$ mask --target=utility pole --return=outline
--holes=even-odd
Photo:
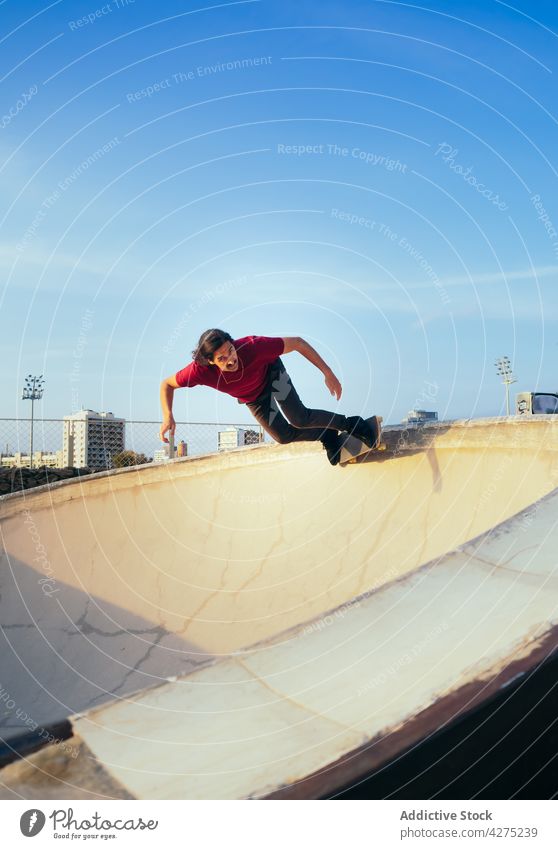
[[[33,468],[33,440],[34,418],[34,401],[42,398],[44,387],[44,382],[43,375],[35,376],[29,374],[26,379],[23,391],[22,400],[31,400],[31,419],[30,442],[30,468]]]
[[[513,375],[510,360],[507,356],[496,359],[495,364],[497,368],[497,372],[502,378],[502,382],[505,386],[506,408],[506,415],[510,416],[510,409],[509,388],[511,384],[517,382],[517,378]]]

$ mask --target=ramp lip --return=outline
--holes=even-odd
[[[208,471],[213,471],[218,465],[221,469],[246,466],[248,457],[254,462],[272,459],[281,463],[288,457],[299,457],[322,453],[322,446],[314,442],[300,442],[283,445],[275,443],[260,443],[219,452],[213,452],[187,457],[176,458],[168,462],[152,463],[95,472],[6,494],[0,496],[0,518],[11,516],[24,506],[26,501],[59,492],[61,498],[77,489],[94,487],[97,482],[104,479],[119,481],[128,476],[137,475],[137,482],[144,485],[166,481],[179,474],[198,474],[200,466],[209,466]],[[403,455],[406,451],[427,449],[426,437],[432,437],[430,444],[449,433],[468,432],[496,425],[527,427],[537,424],[545,424],[549,428],[558,428],[558,415],[536,415],[532,416],[490,417],[483,418],[447,420],[430,423],[405,425],[397,424],[383,426],[382,431],[391,443],[398,435],[407,434],[409,441],[399,447],[397,453]],[[383,452],[382,460],[389,460],[395,452],[389,444],[387,451]],[[467,444],[452,444],[453,448],[468,448]],[[544,450],[556,450],[556,446],[549,444]],[[420,437],[419,442],[413,442],[414,437]],[[153,480],[141,480],[147,477]],[[262,456],[256,459],[258,453]]]

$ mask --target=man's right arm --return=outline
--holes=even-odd
[[[174,374],[161,382],[160,391],[160,399],[163,416],[163,420],[160,430],[160,437],[163,442],[168,443],[169,441],[166,435],[168,431],[174,436],[176,426],[172,411],[174,392],[179,387]]]

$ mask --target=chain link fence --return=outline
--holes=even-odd
[[[265,435],[259,424],[236,423],[180,422],[176,422],[175,445],[175,456],[192,456],[225,450],[264,441]],[[160,421],[123,421],[124,439],[119,441],[118,449],[109,448],[111,440],[104,437],[104,430],[108,431],[109,421],[103,427],[102,420],[95,419],[95,429],[89,429],[90,437],[103,446],[100,453],[98,444],[87,446],[88,465],[93,468],[109,468],[119,463],[113,461],[114,456],[124,451],[143,456],[149,461],[164,461],[168,455],[168,450],[159,438]],[[68,462],[67,438],[65,447],[63,419],[43,419],[34,419],[33,428],[33,467],[46,466],[57,468],[80,465],[79,461]],[[13,418],[0,418],[0,463],[2,468],[30,467],[31,419]],[[91,457],[101,455],[105,457],[104,466],[91,464]],[[114,430],[114,423],[110,421],[110,428]],[[128,460],[134,459],[133,455],[128,455]]]

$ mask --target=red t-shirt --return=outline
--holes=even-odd
[[[251,335],[234,340],[233,344],[238,354],[238,369],[234,372],[223,372],[215,365],[199,365],[194,361],[176,373],[176,381],[180,387],[192,387],[198,385],[206,385],[235,397],[242,403],[248,403],[255,400],[263,391],[269,364],[278,358],[284,351],[284,343],[282,338]]]

